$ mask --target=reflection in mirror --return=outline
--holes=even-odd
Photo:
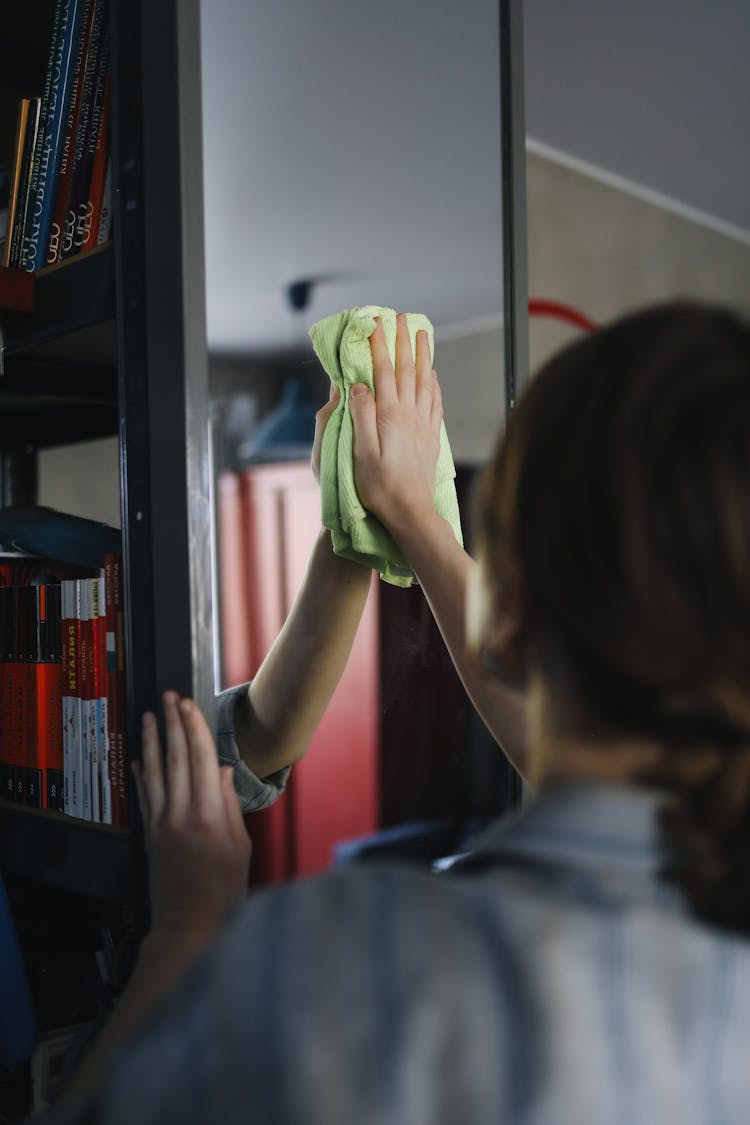
[[[252,679],[292,604],[320,526],[320,498],[309,464],[315,411],[328,397],[328,380],[310,349],[309,326],[326,315],[369,303],[428,315],[435,327],[436,353],[467,545],[471,538],[469,495],[476,469],[484,461],[501,423],[503,396],[499,14],[497,0],[383,2],[375,11],[347,0],[249,5],[223,0],[205,0],[202,13],[207,295],[217,482],[221,687]],[[308,873],[363,848],[350,842],[378,834],[375,845],[429,856],[451,848],[470,825],[507,805],[516,783],[466,698],[420,589],[399,589],[374,580],[349,664],[309,749],[279,803],[251,820],[257,881]]]

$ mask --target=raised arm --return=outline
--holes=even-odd
[[[355,460],[357,487],[362,501],[386,525],[416,573],[460,677],[480,716],[515,768],[525,774],[525,710],[523,696],[501,686],[481,670],[466,644],[465,603],[470,574],[476,564],[456,541],[450,525],[436,513],[433,502],[434,478],[424,469],[429,463],[426,448],[436,442],[442,413],[440,390],[431,362],[426,334],[418,333],[416,363],[412,354],[405,318],[399,316],[395,368],[390,360],[381,323],[371,337],[376,400],[362,384],[349,397],[355,435]]]
[[[235,713],[235,736],[241,757],[257,777],[264,777],[302,758],[345,668],[369,591],[371,571],[358,564],[334,555],[329,532],[322,528],[314,545],[301,587],[287,619],[245,695],[238,702]],[[337,403],[337,392],[332,391],[331,399],[318,413],[312,459],[313,471],[319,476],[319,457],[323,430]]]

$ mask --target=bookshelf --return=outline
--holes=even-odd
[[[0,450],[3,466],[2,496],[19,495],[34,503],[34,459],[38,449],[106,436],[118,436],[124,593],[124,626],[128,755],[138,750],[141,711],[157,707],[162,690],[171,687],[196,698],[210,717],[213,710],[212,576],[209,454],[202,231],[201,127],[198,0],[110,0],[113,239],[106,244],[29,276],[0,270]],[[83,895],[108,911],[115,902],[135,918],[136,933],[144,918],[146,891],[137,811],[131,794],[131,826],[120,829],[0,802],[0,868],[6,881],[18,878],[39,896]],[[54,0],[31,0],[4,13],[0,34],[0,159],[7,165],[13,144],[14,110],[19,94],[37,89],[44,72]]]

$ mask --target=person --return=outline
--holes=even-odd
[[[727,309],[678,301],[638,312],[567,348],[542,369],[522,396],[483,475],[478,497],[479,555],[469,581],[467,619],[481,692],[485,679],[526,692],[525,763],[536,794],[516,815],[493,826],[440,875],[396,864],[355,866],[244,899],[248,847],[228,770],[221,774],[210,733],[194,702],[165,696],[167,756],[163,765],[154,715],[145,716],[139,781],[150,860],[155,917],[127,991],[58,1113],[61,1121],[213,1121],[447,1123],[472,1122],[745,1121],[750,1086],[743,1035],[750,1018],[750,696],[750,328]],[[428,524],[429,479],[403,478],[431,392],[422,350],[415,363],[377,361],[376,403],[363,391],[353,397],[359,488],[375,512],[398,533],[410,511]]]

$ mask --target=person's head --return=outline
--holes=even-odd
[[[505,434],[482,477],[478,503],[480,555],[489,611],[483,642],[502,675],[540,683],[552,751],[541,771],[554,775],[554,736],[590,747],[592,758],[616,764],[622,746],[638,744],[651,750],[627,771],[714,806],[714,821],[728,831],[735,815],[750,819],[750,328],[732,313],[714,306],[675,301],[631,315],[575,343],[553,358],[532,380],[510,417]]]

